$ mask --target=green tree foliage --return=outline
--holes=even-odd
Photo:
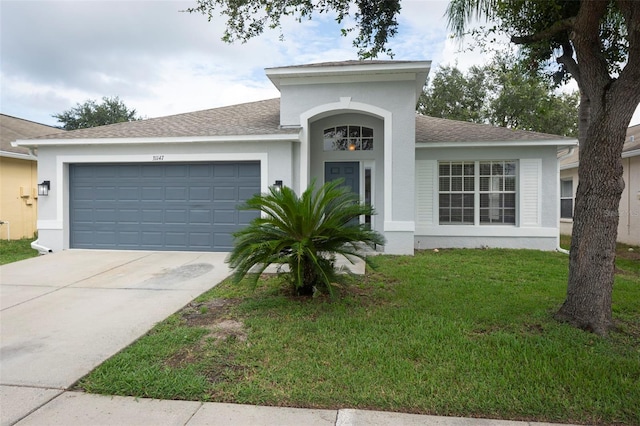
[[[425,115],[456,120],[490,124],[509,128],[542,132],[567,136],[577,136],[578,109],[579,95],[575,93],[570,94],[556,93],[553,82],[541,75],[529,72],[523,64],[512,57],[498,56],[489,64],[482,66],[474,66],[465,74],[454,66],[444,66],[435,71],[434,76],[424,90],[418,104],[418,112]]]
[[[269,193],[256,195],[247,201],[243,209],[260,211],[262,215],[245,228],[235,234],[235,244],[229,258],[230,265],[234,270],[234,279],[237,283],[249,274],[255,283],[262,272],[271,264],[284,264],[288,266],[288,275],[293,288],[299,295],[311,295],[318,291],[333,294],[332,285],[337,279],[335,265],[336,255],[345,255],[348,259],[359,258],[366,260],[361,250],[363,243],[373,248],[377,244],[384,244],[384,238],[366,225],[357,223],[360,216],[374,214],[373,208],[360,203],[357,197],[338,180],[325,184],[316,191],[314,183],[299,197],[290,187],[270,188]]]
[[[281,18],[292,17],[298,20],[311,19],[314,13],[325,14],[335,14],[337,23],[342,24],[346,21],[355,21],[355,27],[342,27],[342,34],[347,35],[357,29],[358,34],[353,43],[362,59],[376,57],[380,53],[393,54],[387,46],[387,41],[396,34],[398,25],[397,18],[401,8],[399,0],[318,0],[314,1],[304,0],[196,0],[197,6],[186,10],[191,13],[200,13],[208,17],[209,22],[217,13],[227,18],[223,40],[229,42],[238,40],[244,42],[263,33],[266,28],[281,28]]]
[[[78,104],[74,107],[61,113],[52,115],[55,118],[62,124],[62,128],[66,130],[73,130],[93,127],[123,122],[140,120],[142,118],[137,116],[135,109],[130,109],[117,97],[102,97],[102,103],[98,104],[95,100],[87,100],[82,104]]]
[[[428,116],[480,123],[486,123],[488,119],[488,113],[487,109],[488,95],[486,67],[472,67],[466,75],[454,66],[441,66],[435,73],[433,77],[421,94],[417,108],[419,113]]]

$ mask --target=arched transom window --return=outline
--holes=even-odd
[[[353,125],[345,125],[328,128],[324,130],[324,151],[364,151],[373,150],[373,129],[368,127]]]

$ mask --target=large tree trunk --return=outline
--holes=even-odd
[[[612,293],[615,269],[615,252],[617,236],[619,203],[624,186],[621,154],[626,134],[628,112],[620,113],[620,103],[619,99],[613,108],[606,104],[592,105],[588,128],[580,146],[579,177],[574,215],[567,297],[556,317],[583,329],[604,335],[613,327],[612,310]]]
[[[579,12],[571,24],[570,38],[572,45],[567,45],[569,52],[575,51],[575,58],[563,55],[563,60],[578,83],[581,92],[589,101],[588,121],[586,135],[580,134],[579,182],[576,195],[568,281],[567,298],[555,317],[604,336],[614,325],[612,315],[612,296],[615,273],[615,252],[617,236],[619,203],[624,186],[621,155],[627,128],[640,99],[640,2],[635,1],[617,0],[616,4],[624,18],[627,33],[628,53],[626,64],[616,77],[609,75],[610,67],[602,53],[601,22],[606,14],[608,2],[581,0]],[[581,124],[586,109],[581,108]]]

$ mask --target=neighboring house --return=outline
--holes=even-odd
[[[17,239],[33,237],[36,231],[37,209],[37,159],[30,149],[26,147],[15,147],[10,144],[16,140],[57,133],[63,131],[57,128],[2,114],[0,114],[0,223],[0,239]]]
[[[640,124],[628,128],[622,154],[623,176],[625,184],[619,207],[619,221],[617,238],[618,242],[634,245],[640,245]],[[574,200],[578,184],[578,174],[579,156],[578,147],[560,154],[560,193],[561,205],[560,232],[569,236],[572,232]]]
[[[235,206],[255,193],[268,191],[269,186],[283,184],[301,192],[314,179],[318,184],[340,178],[376,209],[377,215],[360,219],[385,235],[386,245],[379,249],[392,254],[412,254],[416,248],[492,246],[552,250],[558,246],[559,201],[557,152],[578,142],[556,136],[415,115],[415,105],[431,66],[429,61],[348,61],[266,69],[266,75],[280,91],[281,98],[171,116],[67,132],[58,136],[18,141],[17,146],[39,149],[39,180],[51,181],[50,196],[40,199],[39,244],[43,251],[79,248],[229,251],[233,245],[232,233],[249,222],[257,213],[237,210]]]

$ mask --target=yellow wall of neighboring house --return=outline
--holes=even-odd
[[[33,237],[37,229],[36,225],[37,217],[37,161],[17,159],[6,157],[0,157],[0,221],[9,222],[9,224],[0,225],[0,239],[6,240],[10,235],[11,240]]]

